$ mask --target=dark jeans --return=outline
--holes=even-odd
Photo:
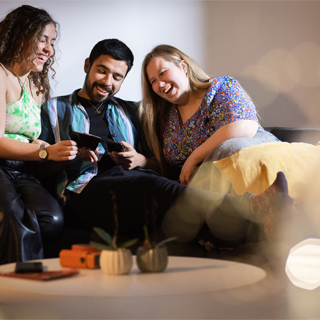
[[[184,186],[177,182],[154,174],[150,174],[135,170],[127,171],[118,166],[98,175],[86,186],[80,194],[69,192],[69,199],[66,203],[75,216],[82,220],[89,228],[98,227],[102,228],[112,235],[115,228],[114,211],[116,211],[119,222],[119,235],[127,238],[143,235],[143,225],[147,224],[153,230],[162,224],[163,230],[167,236],[178,236],[179,241],[187,242],[196,237],[202,226],[206,224],[213,235],[219,239],[236,243],[245,239],[252,224],[251,220],[252,216],[250,201],[251,194],[247,193],[240,196],[215,192]],[[112,194],[115,196],[113,201]]]
[[[43,243],[48,243],[58,240],[62,233],[64,222],[61,208],[55,199],[51,196],[47,190],[43,188],[32,172],[33,172],[32,163],[17,161],[0,160],[0,264],[12,262],[43,258]]]
[[[116,210],[119,223],[119,235],[126,236],[136,236],[143,233],[143,225],[147,224],[151,229],[157,226],[164,214],[186,187],[176,182],[152,173],[148,173],[137,170],[132,170],[128,171],[119,166],[117,166],[104,172],[100,173],[94,178],[89,183],[80,194],[68,192],[69,199],[67,200],[67,204],[70,209],[83,220],[89,228],[98,227],[102,228],[113,235],[115,227],[114,213]]]

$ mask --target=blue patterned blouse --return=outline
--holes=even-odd
[[[258,131],[264,130],[259,123],[256,112],[256,108],[248,95],[240,85],[236,79],[228,76],[216,78],[210,79],[211,84],[201,103],[199,108],[192,117],[191,117],[180,127],[178,110],[174,105],[170,111],[169,120],[164,132],[164,139],[163,152],[168,163],[174,166],[181,166],[195,149],[208,139],[213,133],[221,127],[229,123],[239,120],[254,120],[259,124]]]

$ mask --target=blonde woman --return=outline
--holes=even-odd
[[[142,83],[143,95],[141,113],[144,123],[144,127],[150,148],[162,166],[163,170],[178,172],[180,183],[188,184],[192,175],[197,167],[206,159],[212,150],[211,160],[217,160],[230,155],[242,148],[252,145],[267,142],[273,142],[278,140],[274,136],[264,130],[259,123],[253,102],[240,85],[237,80],[231,77],[212,78],[208,75],[187,55],[176,48],[168,45],[161,45],[156,47],[145,57],[142,67]]]

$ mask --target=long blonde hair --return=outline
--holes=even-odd
[[[187,64],[187,74],[189,81],[189,88],[191,93],[195,95],[201,90],[208,89],[210,76],[205,73],[192,58],[173,46],[165,45],[158,45],[151,52],[146,55],[142,64],[141,80],[142,86],[142,93],[143,95],[140,107],[140,115],[143,125],[143,127],[149,147],[160,164],[163,175],[166,174],[167,169],[162,149],[163,143],[163,134],[165,126],[168,120],[169,112],[172,105],[171,103],[157,95],[153,90],[148,78],[146,70],[147,67],[152,60],[157,57],[161,57],[167,61],[173,63],[178,66],[183,59]]]

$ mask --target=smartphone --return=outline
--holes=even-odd
[[[42,273],[43,271],[43,267],[42,262],[17,262],[16,264],[15,273],[23,274],[24,273]]]
[[[82,133],[74,131],[71,134],[71,139],[76,142],[78,147],[81,148],[85,148],[89,149],[93,151],[97,148],[98,144],[101,140],[101,138],[97,136],[85,133]]]
[[[125,152],[125,147],[120,143],[110,140],[106,140],[106,142],[108,149],[109,152],[115,151],[118,152]]]

